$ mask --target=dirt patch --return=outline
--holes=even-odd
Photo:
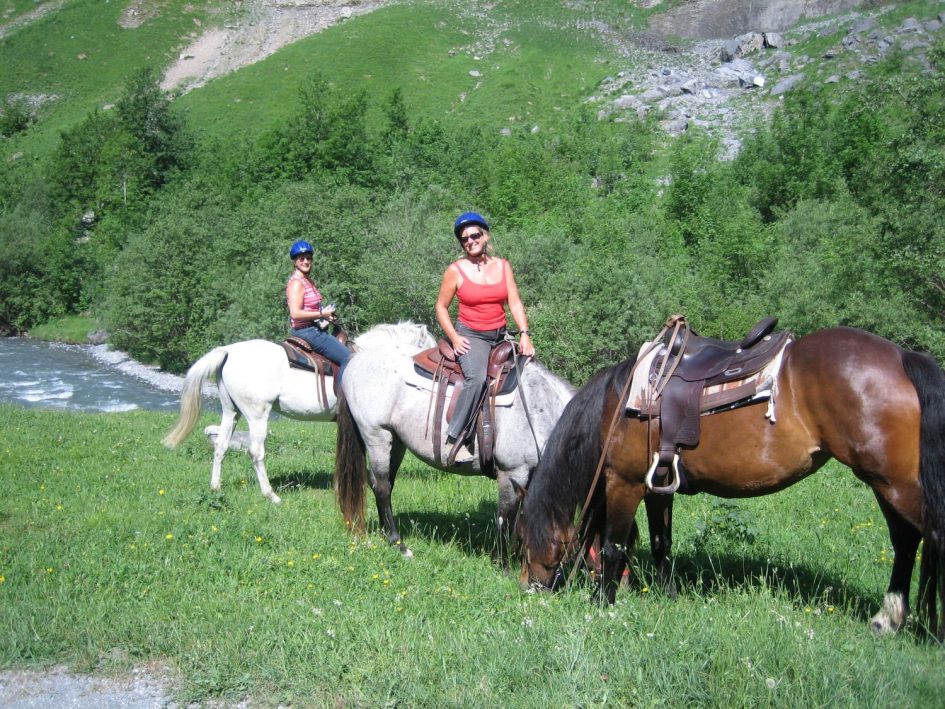
[[[43,671],[25,670],[15,670],[0,672],[0,705],[8,709],[52,709],[62,707],[95,707],[109,709],[152,709],[157,706],[171,708],[177,706],[171,699],[174,684],[173,675],[167,667],[154,664],[135,667],[128,675],[115,678],[73,674],[61,665]]]
[[[22,15],[11,21],[0,24],[0,39],[1,39],[19,27],[29,24],[41,18],[47,14],[55,11],[59,9],[65,4],[66,0],[55,0],[39,4],[32,10]],[[4,20],[8,17],[5,13]]]
[[[158,16],[162,8],[161,7],[163,3],[145,0],[132,0],[124,10],[119,20],[119,26],[125,29],[133,29],[138,27],[148,20]]]

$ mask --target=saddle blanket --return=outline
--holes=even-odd
[[[794,339],[790,337],[775,357],[761,370],[744,378],[717,385],[705,387],[702,394],[702,400],[726,398],[717,396],[724,392],[754,385],[754,393],[746,397],[715,408],[703,408],[701,415],[706,415],[738,405],[742,405],[775,398],[775,386],[782,362],[784,350]],[[655,392],[650,380],[654,362],[657,358],[666,355],[665,345],[654,347],[648,352],[653,343],[645,343],[639,351],[638,364],[634,372],[625,408],[625,415],[636,417],[647,417]],[[773,410],[768,415],[773,421]]]
[[[424,392],[432,393],[434,390],[434,383],[432,379],[429,379],[412,370],[405,380],[406,385]],[[508,393],[496,395],[495,406],[500,407],[513,407],[517,389]],[[453,393],[454,385],[450,384],[447,393],[447,403],[451,400]]]

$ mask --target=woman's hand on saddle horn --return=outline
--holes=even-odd
[[[466,354],[469,350],[469,340],[466,338],[458,335],[451,342],[454,351],[457,356]]]

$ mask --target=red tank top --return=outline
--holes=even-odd
[[[311,311],[318,310],[322,297],[319,291],[311,281],[295,272],[290,278],[286,287],[287,300],[288,296],[289,286],[293,280],[297,280],[301,282],[304,290],[303,294],[302,309]],[[313,319],[296,320],[290,317],[290,326],[297,329],[307,327],[313,324]]]
[[[471,329],[481,331],[498,329],[506,326],[506,316],[504,307],[508,299],[508,290],[505,274],[505,260],[500,260],[502,267],[502,278],[498,283],[490,284],[479,284],[470,280],[457,265],[464,280],[457,290],[459,305],[458,320]]]

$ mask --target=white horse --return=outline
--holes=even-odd
[[[327,403],[323,400],[316,373],[290,368],[286,354],[281,345],[265,340],[249,340],[215,348],[196,361],[188,371],[183,385],[179,418],[175,426],[162,440],[170,449],[182,442],[195,427],[201,413],[203,384],[209,379],[216,378],[223,417],[219,427],[208,426],[205,430],[215,445],[210,485],[213,490],[220,490],[222,461],[231,443],[235,425],[241,415],[246,418],[249,430],[248,453],[253,462],[262,494],[276,504],[282,500],[271,488],[264,462],[269,413],[274,410],[290,418],[317,421],[333,421],[337,404],[332,377],[326,377],[325,388]],[[410,322],[376,325],[353,341],[352,349],[356,351],[378,349],[383,351],[414,350],[435,345],[435,341],[424,326]]]
[[[483,475],[477,455],[473,461],[451,465],[436,462],[431,421],[431,393],[416,373],[412,357],[417,351],[391,352],[373,349],[355,354],[348,363],[341,385],[342,395],[338,406],[336,463],[334,478],[338,500],[346,522],[357,532],[364,529],[364,485],[368,478],[375,497],[380,521],[390,543],[398,546],[405,556],[413,555],[400,538],[391,505],[391,496],[396,474],[407,449],[427,463],[442,470],[467,475]],[[495,474],[498,485],[497,533],[498,545],[496,556],[502,562],[507,561],[508,543],[518,503],[513,481],[525,488],[531,470],[537,465],[541,451],[559,416],[576,391],[570,384],[554,375],[533,359],[520,372],[518,388],[496,407],[494,452]],[[445,461],[448,448],[445,442],[446,422],[441,421],[441,460]],[[370,463],[369,474],[365,461],[366,455]]]

